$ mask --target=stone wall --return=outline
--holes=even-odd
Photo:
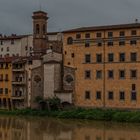
[[[31,80],[32,82],[31,86],[32,90],[31,95],[31,108],[35,108],[39,106],[37,105],[39,104],[35,103],[35,98],[38,96],[43,97],[43,90],[44,84],[43,83],[44,79],[43,72],[43,67],[41,66],[39,67],[38,67],[32,70]]]

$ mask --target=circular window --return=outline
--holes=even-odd
[[[40,76],[36,75],[34,78],[34,81],[37,83],[41,81],[41,80]]]
[[[74,81],[73,77],[71,75],[67,75],[65,78],[65,81],[68,83],[70,83]]]

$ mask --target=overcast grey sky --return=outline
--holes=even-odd
[[[32,33],[32,21],[31,16],[33,11],[39,10],[40,4],[42,5],[42,10],[46,11],[50,17],[48,21],[48,30],[51,31],[59,31],[78,27],[89,26],[102,25],[126,23],[130,23],[134,22],[136,18],[140,20],[140,0],[0,0],[0,33],[7,34],[15,33],[20,34],[25,34]]]

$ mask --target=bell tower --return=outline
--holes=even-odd
[[[33,17],[32,15],[33,23],[33,39],[34,51],[35,53],[39,52],[43,52],[45,50],[47,42],[47,23],[48,17],[46,12],[40,11],[35,11],[37,12],[33,12]]]

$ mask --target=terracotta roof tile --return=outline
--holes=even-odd
[[[64,33],[79,32],[95,31],[107,30],[111,30],[114,29],[112,30],[117,29],[123,29],[136,28],[140,28],[140,23],[133,23],[129,24],[125,24],[111,25],[99,26],[85,27],[78,28],[64,31],[62,32]]]

